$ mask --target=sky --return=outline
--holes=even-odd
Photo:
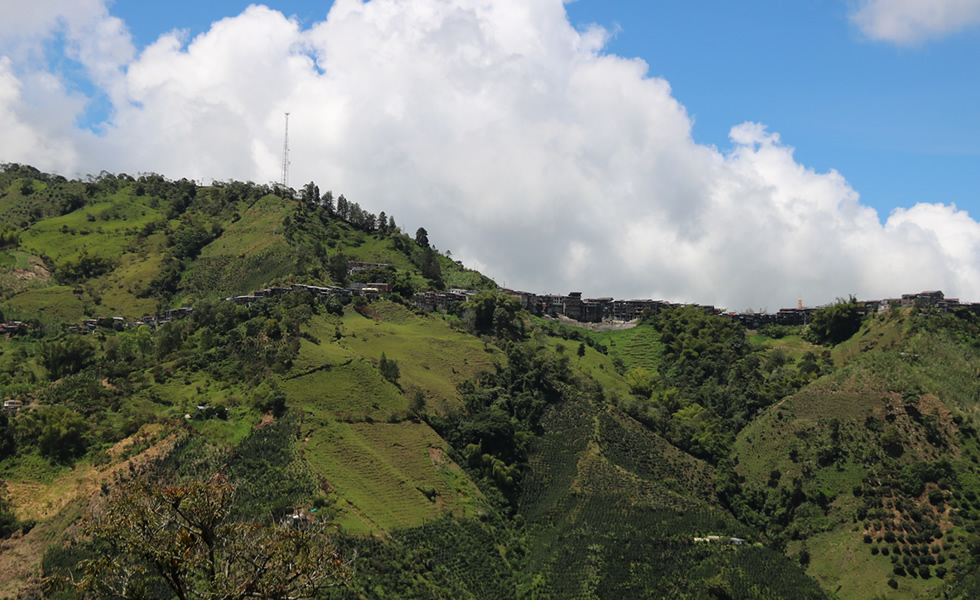
[[[528,291],[696,302],[737,310],[823,304],[853,294],[865,300],[936,288],[970,302],[980,297],[980,0],[688,0],[682,1],[562,0],[294,0],[254,4],[230,0],[151,2],[132,0],[0,0],[0,158],[77,178],[99,171],[162,174],[173,179],[277,181],[281,178],[284,113],[289,112],[291,187],[312,181],[375,212],[386,211],[410,234],[423,225],[434,245],[507,286]]]

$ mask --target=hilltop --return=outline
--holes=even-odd
[[[237,182],[202,185],[155,176],[103,175],[75,182],[8,164],[0,174],[0,321],[12,325],[0,335],[0,395],[9,409],[0,414],[0,534],[0,596],[31,597],[43,577],[65,572],[99,550],[79,525],[133,479],[173,485],[221,474],[237,487],[232,518],[261,523],[289,515],[331,523],[339,552],[357,556],[355,578],[329,597],[554,598],[659,597],[724,598],[971,597],[975,589],[976,464],[980,459],[974,422],[980,341],[972,312],[911,306],[858,316],[858,330],[834,346],[796,325],[751,329],[697,306],[658,306],[630,329],[593,332],[539,317],[485,277],[436,250],[423,227],[407,236],[389,216],[308,184],[299,190]],[[485,290],[448,300],[452,289]]]

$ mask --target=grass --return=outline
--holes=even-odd
[[[492,369],[494,364],[505,361],[503,354],[497,348],[485,344],[479,339],[454,330],[447,321],[437,315],[416,315],[402,306],[389,302],[379,302],[369,306],[371,318],[365,317],[348,308],[340,324],[343,336],[341,343],[353,353],[376,362],[383,352],[388,359],[397,361],[400,372],[399,384],[403,390],[420,390],[425,394],[429,410],[438,410],[443,404],[450,409],[458,402],[457,385],[481,372]]]
[[[886,598],[912,598],[935,597],[943,585],[943,580],[935,577],[925,580],[908,576],[901,577],[893,574],[890,561],[886,558],[870,555],[870,544],[865,544],[858,533],[849,531],[843,532],[834,531],[816,535],[807,540],[806,544],[812,558],[807,573],[818,581],[824,589],[834,591],[841,600],[860,600],[882,596]],[[898,588],[894,590],[887,585],[888,579],[893,577],[898,583]],[[788,548],[788,553],[799,552],[797,543]]]
[[[21,235],[21,246],[35,254],[48,256],[57,263],[78,255],[83,250],[102,257],[115,258],[123,254],[133,236],[147,224],[160,218],[161,213],[150,207],[145,198],[129,197],[123,192],[117,192],[107,201],[89,205],[68,214],[39,221]],[[104,220],[101,215],[108,216]]]
[[[609,357],[618,357],[624,364],[627,370],[636,367],[645,369],[652,373],[656,372],[662,360],[663,346],[660,341],[659,333],[651,326],[641,325],[630,329],[596,332],[591,334],[596,341],[608,347]]]
[[[43,320],[76,323],[87,316],[86,305],[81,294],[74,293],[76,288],[60,285],[56,285],[46,288],[29,290],[5,300],[5,308],[9,307],[13,311],[23,314],[32,314]]]
[[[577,353],[580,342],[553,337],[549,337],[545,340],[547,345],[555,349],[559,346],[565,346],[564,353],[570,357],[570,365],[584,374],[596,380],[602,387],[608,397],[629,397],[631,392],[629,386],[620,374],[616,372],[614,362],[609,354],[603,354],[588,345],[585,346],[585,354],[579,358]]]
[[[402,390],[419,389],[428,397],[430,407],[438,403],[454,404],[457,400],[456,384],[493,364],[500,357],[498,350],[488,353],[480,340],[454,330],[440,316],[419,316],[395,303],[381,302],[370,305],[371,319],[348,309],[343,317],[316,315],[303,329],[314,341],[302,338],[292,375],[281,384],[290,402],[306,412],[301,448],[307,463],[326,480],[337,497],[338,522],[350,533],[375,534],[417,525],[447,513],[461,517],[484,511],[485,500],[472,482],[450,459],[447,444],[425,424],[406,419],[408,415],[408,396]],[[382,354],[398,362],[401,375],[398,386],[384,379],[375,365]],[[433,500],[419,490],[435,490]]]
[[[242,213],[240,219],[227,225],[222,235],[204,248],[201,253],[201,258],[210,258],[229,255],[241,258],[257,255],[275,246],[287,246],[281,231],[283,219],[292,212],[292,208],[276,196],[266,196],[255,203]]]
[[[329,483],[332,492],[337,495],[338,521],[348,531],[354,533],[379,533],[417,525],[447,512],[459,516],[473,514],[479,503],[480,494],[472,483],[458,477],[458,467],[434,457],[445,457],[448,452],[445,442],[425,424],[409,422],[395,424],[379,423],[348,424],[325,419],[306,418],[300,447],[309,465]],[[429,499],[420,489],[435,489],[435,500]]]

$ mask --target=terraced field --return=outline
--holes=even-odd
[[[626,369],[635,368],[642,368],[652,373],[656,372],[662,358],[663,348],[658,334],[653,327],[641,325],[630,329],[596,332],[591,334],[596,341],[607,346],[609,356],[621,360]]]
[[[378,423],[347,424],[329,420],[312,418],[306,420],[310,425],[303,433],[301,448],[311,467],[326,480],[338,497],[338,521],[347,532],[375,534],[418,525],[446,513],[462,516],[475,514],[480,504],[480,493],[448,458],[448,451],[443,440],[425,424],[408,422],[394,424]]]

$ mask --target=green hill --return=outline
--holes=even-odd
[[[43,577],[62,573],[101,551],[83,531],[83,516],[97,514],[122,486],[136,478],[170,486],[221,474],[237,487],[232,518],[261,523],[299,512],[333,525],[339,551],[358,556],[355,578],[329,598],[680,598],[971,597],[975,591],[978,447],[974,428],[980,343],[973,317],[905,311],[869,318],[851,339],[833,348],[816,347],[795,332],[777,339],[753,333],[693,306],[668,309],[631,329],[594,333],[527,315],[489,280],[430,247],[424,231],[408,236],[388,217],[309,184],[299,191],[235,181],[205,186],[158,177],[101,174],[86,181],[70,181],[15,164],[0,170],[0,322],[24,322],[0,336],[0,398],[21,407],[0,417],[0,597],[36,597]],[[444,312],[424,313],[410,303],[414,292],[455,287],[488,290]],[[343,286],[384,283],[391,291],[367,297],[322,296],[292,285]],[[183,307],[194,308],[165,322],[139,319]],[[225,299],[279,286],[261,298]]]

